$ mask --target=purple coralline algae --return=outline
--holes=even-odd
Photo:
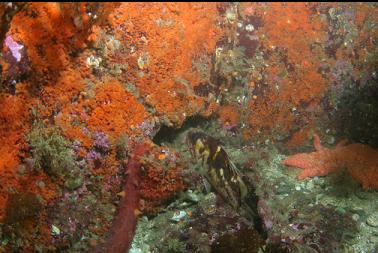
[[[89,164],[93,164],[95,167],[99,167],[101,164],[102,156],[99,152],[92,150],[87,153],[86,160],[87,160]]]
[[[137,127],[139,128],[143,131],[143,135],[146,137],[153,137],[155,135],[159,128],[157,127],[155,122],[153,121],[148,120],[146,121],[145,121]]]
[[[96,132],[94,135],[94,142],[93,146],[97,149],[102,152],[107,152],[110,148],[110,143],[107,136],[104,132]]]

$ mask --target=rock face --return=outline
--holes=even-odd
[[[106,237],[113,243],[118,238],[114,231],[133,230],[136,218],[131,215],[124,228],[117,215],[114,230],[110,227],[121,202],[121,213],[128,212],[124,182],[127,178],[123,171],[136,143],[153,140],[149,155],[143,158],[143,169],[140,176],[140,211],[149,218],[171,209],[171,204],[183,205],[180,192],[187,188],[200,197],[203,186],[201,178],[193,172],[182,143],[170,146],[182,132],[192,127],[225,141],[227,152],[240,170],[247,174],[252,172],[242,166],[250,168],[267,158],[260,149],[273,144],[283,153],[301,153],[313,131],[328,134],[328,145],[343,137],[378,148],[377,105],[377,53],[376,46],[378,11],[377,4],[321,3],[8,3],[0,5],[0,51],[0,223],[5,223],[15,206],[21,206],[19,216],[27,216],[24,228],[9,221],[5,232],[0,225],[0,252],[84,252],[103,243]],[[292,188],[297,195],[301,191],[320,194],[318,181],[327,182],[342,167],[365,188],[376,188],[376,151],[361,144],[352,144],[328,150],[319,145],[316,152],[298,155],[288,159],[287,163],[305,168],[299,178],[330,174],[329,176],[301,181],[288,176],[269,186],[275,195],[285,198]],[[201,240],[199,251],[211,250],[210,242],[218,239],[215,226],[210,233],[199,222],[212,220],[208,217],[198,222],[196,235],[174,233],[181,236],[162,248],[171,251],[193,250]],[[41,206],[40,216],[30,215],[19,202],[34,206],[36,198]],[[245,185],[257,181],[259,189],[266,187],[269,177],[259,181],[244,174]],[[57,129],[59,136],[35,131],[38,124],[43,129]],[[336,190],[336,195],[345,194],[356,189],[357,185]],[[366,209],[366,215],[356,211],[364,225],[372,210]],[[328,184],[323,184],[327,201],[336,202],[327,192]],[[274,218],[266,219],[266,226],[275,229]],[[17,202],[14,197],[26,194],[31,194]],[[364,226],[361,238],[369,238]],[[296,196],[302,207],[304,195]],[[274,173],[287,173],[282,166]],[[202,231],[211,237],[203,241]],[[370,190],[358,194],[370,196]],[[235,226],[233,218],[226,225]],[[194,197],[191,204],[202,201]],[[258,196],[266,199],[265,191]],[[128,248],[127,242],[118,249]]]

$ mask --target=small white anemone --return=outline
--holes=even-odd
[[[101,62],[102,64],[102,59],[101,57],[97,57],[93,55],[89,56],[86,60],[86,63],[89,68],[96,68],[100,67]]]

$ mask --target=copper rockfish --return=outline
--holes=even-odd
[[[242,180],[240,173],[230,159],[228,155],[222,146],[220,141],[201,132],[189,132],[187,136],[187,140],[191,154],[199,164],[199,171],[207,180],[215,191],[220,195],[234,208],[238,211],[248,191],[245,184]]]

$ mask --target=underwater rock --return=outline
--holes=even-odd
[[[218,238],[212,245],[212,252],[217,253],[226,253],[230,252],[239,253],[257,253],[261,251],[262,247],[265,243],[263,239],[256,230],[250,229],[242,229],[233,234],[226,234]]]
[[[296,181],[293,170],[287,170],[281,164],[283,157],[280,153],[311,151],[307,138],[316,130],[323,133],[325,142],[333,146],[343,135],[355,143],[363,143],[377,148],[377,39],[378,7],[373,3],[143,3],[7,3],[0,4],[1,43],[0,72],[0,224],[0,252],[85,252],[103,243],[117,207],[121,217],[115,218],[109,241],[120,251],[127,249],[138,216],[142,211],[155,226],[145,226],[141,236],[153,243],[145,243],[141,250],[159,252],[210,252],[215,241],[228,240],[241,229],[250,224],[238,209],[243,209],[239,199],[246,200],[254,209],[257,197],[261,200],[259,211],[270,240],[295,252],[371,252],[377,249],[375,229],[376,191],[377,174],[373,156],[378,155],[362,144],[356,144],[303,154],[306,159],[302,177],[323,174],[346,167],[349,174],[363,185],[364,193],[357,183],[349,184],[336,174],[314,180]],[[201,177],[193,171],[187,148],[173,132],[186,132],[190,125],[224,142],[211,151],[214,158],[201,151],[201,157],[219,172],[213,180],[217,193],[205,194]],[[148,147],[150,153],[133,164],[132,146],[139,141],[150,141],[156,135],[163,136],[168,133],[172,137]],[[140,168],[140,186],[122,191],[123,182],[129,185],[132,175],[122,171],[129,164]],[[25,220],[25,229],[8,232],[5,228],[16,228],[12,212]],[[226,175],[233,161],[244,175]],[[186,212],[186,216],[177,222],[170,221],[176,211]],[[41,104],[37,126],[34,111]],[[36,197],[41,203],[42,215],[38,215]],[[244,196],[244,187],[257,189]],[[219,154],[218,148],[225,150],[230,157]],[[270,147],[278,148],[279,152],[270,154]],[[357,230],[351,229],[354,221],[359,226]],[[138,193],[143,198],[136,202]],[[319,169],[319,163],[327,168]]]
[[[370,226],[374,227],[378,227],[378,211],[375,211],[375,212],[368,216],[367,220],[366,218],[366,223]]]

